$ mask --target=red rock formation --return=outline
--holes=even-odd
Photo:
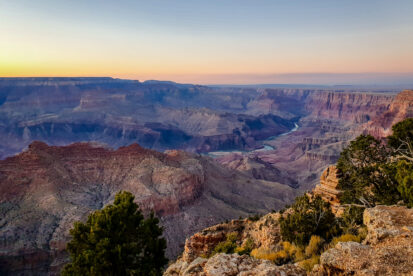
[[[136,144],[113,150],[98,144],[78,143],[63,147],[51,146],[41,142],[33,142],[26,151],[18,155],[0,161],[0,274],[18,274],[26,269],[38,274],[56,274],[67,259],[64,249],[69,238],[68,233],[74,221],[85,219],[90,212],[112,202],[117,191],[124,190],[132,192],[141,208],[146,213],[153,209],[161,219],[168,242],[168,256],[175,256],[180,250],[186,237],[206,227],[225,220],[254,213],[263,213],[272,209],[280,208],[296,195],[290,187],[273,182],[257,180],[232,170],[223,168],[209,158],[178,151],[170,151],[163,153],[145,149]]]
[[[352,122],[355,123],[363,123],[380,114],[387,110],[394,96],[387,94],[352,92],[333,92],[319,91],[310,94],[306,101],[305,107],[313,117],[329,119],[333,119]]]
[[[340,197],[341,191],[337,188],[339,181],[338,176],[338,172],[336,166],[332,165],[327,168],[323,173],[320,178],[320,182],[313,190],[313,195],[319,195],[325,201],[330,203],[332,207],[333,212],[336,213],[340,206],[339,195]]]
[[[381,137],[385,137],[391,134],[391,127],[395,124],[407,118],[413,118],[413,90],[405,90],[397,95],[391,104],[387,111],[372,119],[372,121],[366,124],[365,128],[365,132],[366,132],[380,138]]]

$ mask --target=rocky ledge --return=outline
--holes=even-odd
[[[323,253],[320,260],[320,266],[315,268],[313,272],[314,275],[413,275],[413,209],[409,209],[399,206],[377,206],[377,207],[365,210],[363,220],[368,230],[368,234],[363,243],[351,242],[340,242],[333,248]]]
[[[367,237],[362,243],[352,242],[340,242],[334,247],[324,252],[320,258],[320,264],[315,266],[312,271],[306,272],[297,263],[278,266],[269,261],[257,259],[247,255],[229,254],[220,253],[213,255],[213,250],[218,243],[223,241],[230,235],[236,233],[237,238],[235,242],[239,246],[244,247],[247,240],[255,248],[259,248],[274,252],[278,250],[281,239],[280,230],[278,222],[279,213],[268,214],[255,221],[250,219],[236,220],[210,227],[198,233],[187,239],[183,255],[174,263],[170,265],[163,276],[177,276],[254,275],[312,275],[316,276],[345,275],[413,275],[413,210],[402,206],[377,206],[364,210],[363,221],[367,228]]]
[[[259,260],[246,255],[229,254],[219,253],[208,259],[199,257],[190,263],[180,260],[169,267],[163,276],[218,276],[216,275],[225,276],[285,276],[306,275],[306,272],[302,269],[295,265],[289,265],[277,266],[271,262],[266,260]]]

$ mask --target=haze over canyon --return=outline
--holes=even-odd
[[[361,133],[368,133],[378,137],[388,136],[393,124],[413,115],[413,90],[363,90],[355,87],[309,88],[294,88],[214,87],[158,81],[139,81],[105,78],[2,78],[0,82],[0,210],[0,274],[22,274],[33,272],[40,274],[57,274],[67,259],[65,245],[69,238],[68,231],[75,220],[84,220],[90,212],[110,203],[119,190],[130,190],[145,213],[154,210],[165,229],[164,235],[168,241],[167,256],[173,259],[182,251],[186,238],[206,227],[231,219],[265,213],[282,208],[300,194],[315,187],[323,170],[337,161],[340,152],[349,142]]]

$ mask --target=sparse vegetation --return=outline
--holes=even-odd
[[[242,255],[246,254],[249,255],[253,249],[254,245],[254,244],[253,240],[249,239],[247,239],[243,246],[237,246],[234,251],[234,252],[240,254],[238,255]]]
[[[277,264],[281,264],[287,262],[288,262],[288,256],[286,252],[284,251],[280,251],[276,252],[266,249],[260,248],[256,248],[251,251],[251,256],[258,259],[263,259],[275,262]]]
[[[348,206],[339,220],[340,220],[340,226],[344,233],[347,233],[357,235],[358,233],[359,228],[362,226],[363,222],[363,213],[365,209],[364,207],[352,205]]]
[[[318,196],[310,199],[307,195],[304,195],[296,198],[295,202],[292,206],[292,212],[285,216],[281,216],[279,222],[280,222],[281,234],[284,240],[295,244],[299,246],[305,246],[313,235],[319,236],[326,240],[329,240],[341,232],[334,214],[331,211],[330,205]]]
[[[262,217],[258,214],[254,214],[256,215],[250,216],[249,215],[248,220],[253,221],[257,221]]]
[[[306,246],[305,250],[305,254],[307,257],[311,257],[314,255],[319,255],[321,252],[323,248],[323,246],[325,242],[321,237],[313,235],[311,238],[308,245]]]
[[[298,262],[298,265],[307,271],[311,271],[316,264],[319,264],[320,260],[320,255],[314,255],[308,259],[303,260]]]
[[[231,233],[230,233],[226,236],[226,240],[222,242],[218,243],[211,254],[211,256],[216,254],[219,253],[228,253],[226,254],[234,253],[237,247],[236,240],[237,242],[238,233],[234,232]]]
[[[329,246],[331,248],[336,247],[334,246],[340,242],[347,242],[352,241],[357,242],[361,242],[361,238],[362,237],[351,234],[344,234],[338,237],[333,238],[333,239]]]

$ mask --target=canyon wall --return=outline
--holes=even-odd
[[[68,261],[65,246],[69,238],[68,231],[76,220],[85,220],[89,213],[112,202],[117,191],[124,190],[132,192],[141,209],[147,214],[152,209],[160,218],[168,244],[167,256],[174,257],[181,251],[186,237],[208,226],[225,220],[280,208],[295,197],[296,192],[290,187],[274,182],[258,180],[236,171],[224,168],[209,158],[174,150],[163,153],[145,149],[136,144],[114,150],[95,143],[78,143],[63,147],[51,146],[41,142],[33,142],[24,153],[0,161],[0,274],[28,274],[44,275],[57,274],[64,263]]]
[[[0,158],[16,154],[29,145],[31,141],[41,140],[53,145],[62,145],[83,141],[100,141],[114,147],[125,146],[136,142],[146,147],[158,150],[175,149],[182,149],[193,152],[206,152],[220,150],[251,150],[262,145],[262,140],[288,132],[298,120],[314,125],[318,121],[325,121],[325,127],[338,127],[343,121],[354,125],[363,123],[388,110],[393,97],[393,93],[374,93],[370,92],[310,89],[299,89],[225,88],[178,84],[170,82],[149,81],[144,82],[106,78],[24,78],[8,79],[2,78],[0,84]]]
[[[371,134],[377,137],[385,137],[391,134],[391,127],[395,124],[407,118],[413,118],[413,90],[405,90],[398,94],[391,103],[389,108],[374,118],[366,124],[364,132]]]

